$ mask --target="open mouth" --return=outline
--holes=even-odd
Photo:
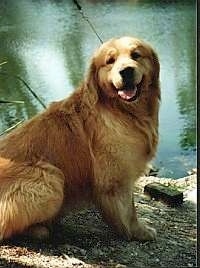
[[[136,85],[132,88],[123,88],[118,90],[118,96],[120,96],[120,98],[126,101],[130,102],[136,100],[139,96],[140,90],[138,86],[138,84],[136,87]]]

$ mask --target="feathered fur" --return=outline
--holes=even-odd
[[[0,239],[5,239],[22,232],[39,223],[44,223],[56,218],[64,210],[71,210],[94,202],[104,218],[119,234],[123,235],[128,239],[150,240],[155,238],[155,230],[138,221],[135,209],[132,190],[133,184],[143,172],[147,164],[155,154],[158,140],[158,115],[160,95],[159,80],[159,64],[157,56],[150,46],[139,40],[127,37],[113,39],[107,42],[94,54],[87,77],[80,87],[68,98],[51,104],[48,109],[28,121],[0,140]],[[121,99],[117,94],[117,88],[113,87],[115,73],[114,66],[123,57],[123,65],[132,65],[142,73],[142,80],[139,85],[141,92],[137,100],[130,102]],[[128,59],[132,46],[143,54],[143,58],[137,62]],[[105,59],[114,47],[115,61],[112,66],[106,63]]]

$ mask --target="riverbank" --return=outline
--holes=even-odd
[[[195,174],[190,176],[176,180],[161,178],[150,176],[141,178],[136,187],[136,195],[137,207],[139,216],[145,219],[148,223],[157,229],[158,236],[157,241],[142,243],[138,241],[127,242],[122,240],[113,233],[108,226],[104,224],[99,214],[96,210],[86,210],[74,215],[70,215],[64,219],[61,226],[57,229],[51,241],[41,243],[28,241],[25,239],[17,239],[4,243],[0,248],[0,267],[41,267],[45,268],[76,267],[136,267],[140,268],[147,267],[196,267],[196,232],[197,228],[196,223],[196,194],[197,176]],[[160,182],[166,185],[173,185],[181,189],[184,193],[184,201],[182,205],[178,207],[169,207],[164,203],[150,199],[149,197],[143,194],[144,186],[151,182]]]

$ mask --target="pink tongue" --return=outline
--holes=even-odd
[[[118,91],[118,95],[123,99],[128,100],[132,98],[136,95],[137,88],[136,87],[132,90],[120,90]]]

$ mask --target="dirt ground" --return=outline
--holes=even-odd
[[[19,237],[9,241],[4,242],[0,247],[0,268],[5,267],[11,267],[15,268],[20,267],[55,268],[74,267],[136,267],[140,268],[147,267],[196,267],[196,233],[197,229],[196,222],[196,175],[193,175],[179,180],[161,179],[154,177],[143,177],[138,184],[136,197],[138,212],[139,216],[145,219],[148,224],[154,226],[157,230],[158,236],[157,241],[142,243],[138,241],[134,241],[128,242],[115,235],[112,231],[102,220],[100,215],[95,209],[85,210],[75,215],[71,215],[65,218],[60,226],[56,227],[49,241],[43,242],[30,241],[26,238]],[[165,184],[172,184],[184,190],[184,203],[178,207],[170,207],[161,202],[153,200],[143,194],[143,189],[144,185],[153,181],[160,181]]]

